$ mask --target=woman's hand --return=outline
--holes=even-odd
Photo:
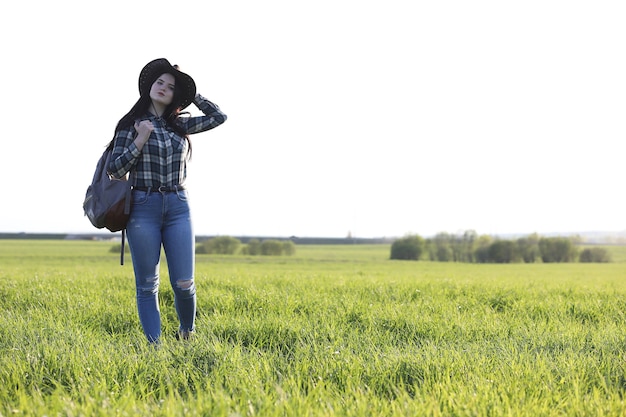
[[[135,130],[137,131],[138,135],[148,135],[149,137],[150,133],[154,130],[154,127],[151,121],[147,120],[143,120],[141,121],[136,121],[134,125]]]
[[[137,136],[134,142],[138,149],[141,150],[146,142],[147,142],[151,134],[154,129],[152,122],[148,120],[144,120],[140,121],[135,121],[134,127],[137,132]]]

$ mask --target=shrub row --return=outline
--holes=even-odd
[[[219,236],[199,243],[196,247],[196,254],[213,254],[230,255],[239,254],[257,256],[255,255],[270,256],[290,256],[295,254],[295,244],[291,241],[281,241],[273,239],[269,239],[261,241],[257,239],[251,239],[247,244],[243,245],[239,239],[228,236]]]
[[[468,231],[461,235],[453,235],[445,233],[441,233],[430,239],[425,239],[417,235],[410,235],[392,242],[390,259],[409,260],[427,259],[432,261],[449,262],[489,263],[542,262],[546,263],[563,262],[611,262],[611,257],[607,250],[600,247],[589,248],[579,251],[579,239],[562,237],[541,237],[536,234],[514,240],[495,239],[487,235],[478,236],[474,231]]]

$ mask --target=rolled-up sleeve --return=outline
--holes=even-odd
[[[193,101],[196,106],[205,115],[201,116],[195,116],[180,119],[180,123],[184,130],[189,134],[193,134],[198,133],[212,129],[222,124],[226,121],[227,117],[219,108],[218,106],[199,94],[197,94]]]
[[[134,143],[135,133],[134,129],[124,129],[117,132],[114,139],[114,146],[112,155],[108,170],[108,174],[117,179],[123,178],[136,164],[141,153]]]

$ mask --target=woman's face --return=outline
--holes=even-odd
[[[153,84],[150,91],[150,97],[153,101],[161,104],[165,106],[169,105],[173,100],[175,85],[175,77],[169,73],[165,73],[160,76],[157,79]]]

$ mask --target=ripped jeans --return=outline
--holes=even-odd
[[[165,250],[170,280],[174,295],[174,304],[180,324],[179,331],[189,332],[194,330],[196,311],[196,289],[194,281],[195,242],[187,196],[187,191],[161,192],[154,190],[145,191],[133,190],[133,203],[130,218],[127,227],[128,242],[130,247],[136,283],[136,295],[139,318],[145,335],[149,342],[158,342],[161,334],[161,321],[159,303],[159,277],[161,246]]]

